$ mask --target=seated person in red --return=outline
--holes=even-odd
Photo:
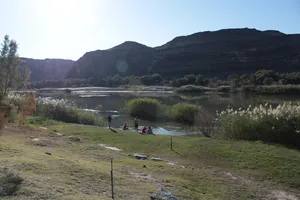
[[[142,129],[142,133],[146,133],[147,129],[148,128],[144,127]]]
[[[127,124],[125,123],[123,126],[123,130],[128,130],[129,129]]]

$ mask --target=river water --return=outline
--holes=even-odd
[[[256,96],[247,96],[239,94],[204,94],[196,96],[187,96],[175,94],[168,88],[161,88],[149,87],[142,90],[135,89],[113,88],[69,88],[72,90],[71,94],[67,94],[63,91],[66,89],[61,89],[49,92],[49,90],[44,90],[37,92],[37,96],[44,97],[50,97],[58,99],[64,98],[73,101],[81,108],[95,110],[98,105],[102,105],[102,110],[101,114],[105,117],[111,113],[113,118],[112,123],[113,127],[119,127],[126,122],[131,128],[133,125],[133,119],[126,111],[125,106],[128,101],[134,98],[141,97],[149,97],[157,99],[163,104],[168,105],[173,105],[180,102],[193,103],[191,104],[200,105],[205,108],[213,115],[215,115],[216,111],[225,109],[229,106],[234,108],[247,107],[251,104],[253,106],[267,103],[276,105],[284,101],[296,101],[300,99],[300,95],[287,96],[278,95]],[[141,120],[140,122],[140,126],[152,126],[154,134],[179,135],[184,135],[191,131],[191,129],[183,126],[184,125],[171,121],[159,121],[153,122]]]

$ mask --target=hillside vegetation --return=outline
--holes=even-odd
[[[74,65],[67,75],[68,78],[82,78],[86,79],[91,78],[96,80],[106,77],[118,74],[122,76],[134,75],[138,76],[157,73],[164,77],[176,77],[188,74],[201,74],[208,77],[215,77],[224,78],[232,74],[254,73],[258,69],[269,69],[281,72],[299,71],[300,61],[300,35],[290,35],[274,31],[261,31],[254,29],[243,28],[245,29],[228,29],[210,32],[201,32],[186,36],[177,37],[169,42],[161,46],[153,48],[134,42],[126,42],[108,50],[99,50],[85,53]]]

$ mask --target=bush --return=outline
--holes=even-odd
[[[174,105],[173,105],[170,112],[170,117],[175,120],[181,122],[189,124],[194,124],[195,120],[195,116],[197,115],[200,110],[201,107],[196,105],[184,103],[179,103]]]
[[[258,86],[255,90],[256,93],[261,94],[299,94],[300,92],[300,85],[272,85],[268,86]]]
[[[14,194],[20,187],[23,181],[23,178],[22,178],[17,174],[6,169],[0,169],[0,196],[10,196]]]
[[[205,91],[209,91],[209,89],[199,86],[191,85],[187,85],[183,86],[177,89],[176,92],[186,94],[200,93],[204,93]]]
[[[135,98],[137,99],[130,100],[127,104],[127,109],[130,115],[136,117],[138,117],[142,119],[150,120],[154,120],[158,117],[161,105],[161,104],[158,100],[150,98]]]
[[[56,100],[42,99],[38,99],[36,109],[36,115],[41,115],[46,117],[52,119],[69,123],[75,123],[80,124],[93,125],[100,126],[104,124],[103,119],[103,118],[95,113],[88,111],[82,110],[78,108],[73,104],[64,100]]]
[[[218,113],[219,124],[224,137],[230,139],[255,140],[259,140],[272,143],[276,143],[295,146],[300,147],[300,104],[284,103],[279,105],[275,108],[273,108],[267,104],[252,108],[249,105],[249,108],[245,110],[241,109],[235,110],[229,108],[219,114]]]
[[[233,87],[229,86],[219,86],[217,89],[218,92],[227,93],[231,92],[231,88]]]
[[[215,124],[215,119],[206,109],[202,108],[201,108],[199,112],[196,114],[195,118],[195,122],[196,128],[200,131],[200,135],[201,134],[206,137],[211,137],[215,136],[215,135],[217,131],[216,122]],[[199,133],[196,133],[196,135],[199,134]]]
[[[9,118],[11,110],[12,109],[11,106],[5,103],[0,103],[0,131],[2,131],[3,127],[4,129],[5,123],[6,123],[8,118]]]

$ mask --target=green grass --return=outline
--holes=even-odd
[[[49,131],[31,130],[21,130],[13,128],[7,128],[3,137],[0,138],[0,147],[1,155],[0,159],[1,167],[8,167],[19,172],[24,181],[19,190],[12,199],[76,199],[110,199],[110,158],[114,157],[114,167],[116,199],[128,200],[133,199],[148,200],[150,192],[155,192],[159,187],[163,186],[181,199],[198,200],[231,199],[235,200],[246,199],[266,199],[275,190],[283,190],[290,194],[299,195],[300,181],[300,156],[299,151],[285,148],[281,146],[267,145],[260,142],[250,142],[187,137],[173,137],[173,151],[170,150],[170,137],[161,135],[141,135],[134,132],[117,130],[113,132],[105,128],[65,124],[48,125]],[[127,155],[139,153],[162,158],[164,162],[156,162],[149,160],[141,161]],[[49,142],[48,146],[40,147],[30,140],[29,135],[34,135]],[[110,150],[97,146],[101,143],[120,148],[120,152]],[[82,138],[82,142],[71,142],[67,136],[74,135]],[[49,132],[58,132],[67,135],[59,137],[50,137]],[[151,178],[139,178],[139,174],[151,175]],[[177,163],[170,166],[167,161]],[[46,151],[51,152],[51,156],[45,154]],[[187,168],[180,168],[183,164]],[[26,133],[19,134],[20,130]]]
[[[285,148],[281,146],[264,144],[261,142],[252,142],[228,140],[201,138],[187,137],[173,137],[173,148],[186,159],[193,161],[193,164],[202,164],[204,163],[208,166],[213,166],[232,170],[236,172],[246,172],[250,175],[264,175],[266,179],[270,179],[300,188],[300,179],[296,175],[300,175],[300,167],[297,163],[300,159],[300,155],[299,151]],[[93,142],[105,143],[122,149],[127,152],[132,153],[141,152],[149,155],[158,156],[176,157],[179,155],[170,150],[170,137],[161,135],[149,136],[140,135],[133,132],[119,131],[115,135],[109,130],[104,128],[84,127],[70,126],[64,127],[59,125],[51,127],[59,131],[66,130],[65,132],[90,138]],[[132,143],[134,140],[134,146]]]

